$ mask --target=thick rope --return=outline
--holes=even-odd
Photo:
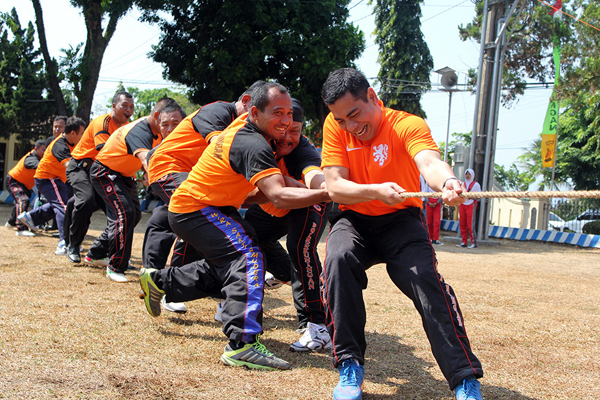
[[[464,192],[459,196],[468,199],[493,198],[600,198],[600,190],[593,190],[591,191],[526,191],[504,192],[489,191],[483,192]],[[403,198],[442,198],[442,192],[403,192],[398,194]]]

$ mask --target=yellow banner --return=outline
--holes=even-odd
[[[542,155],[543,167],[550,167],[550,168],[554,166],[556,150],[556,134],[542,134]]]

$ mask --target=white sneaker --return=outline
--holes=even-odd
[[[39,230],[37,226],[35,226],[29,212],[23,212],[17,216],[17,219],[22,223],[28,227],[32,232],[36,232]]]
[[[125,273],[113,271],[110,267],[107,267],[106,274],[106,276],[110,279],[115,282],[122,283],[128,282],[128,278],[123,274]]]
[[[55,255],[66,255],[67,253],[67,248],[65,244],[65,240],[60,240],[55,251]]]
[[[187,308],[184,303],[172,302],[166,302],[166,296],[163,296],[161,300],[161,306],[165,309],[171,312],[183,314],[187,312]]]
[[[21,230],[23,231],[18,231],[16,232],[16,236],[34,237],[35,237],[35,234],[33,232],[26,230]]]
[[[276,289],[282,286],[285,282],[279,280],[274,277],[274,275],[269,272],[266,272],[265,275],[264,288],[267,289]]]
[[[109,265],[109,259],[108,257],[99,259],[92,259],[91,257],[87,256],[84,258],[84,262],[88,264],[91,264],[95,266],[106,267]]]
[[[222,317],[222,309],[224,302],[224,300],[223,300],[219,303],[218,303],[214,319],[219,322],[223,322]]]
[[[290,345],[289,350],[293,352],[308,352],[312,351],[332,348],[331,338],[327,330],[324,326],[308,322],[306,329],[300,340]]]

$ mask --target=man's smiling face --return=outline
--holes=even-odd
[[[288,93],[282,93],[276,88],[270,88],[268,92],[269,102],[263,111],[255,107],[251,107],[251,113],[256,125],[262,134],[268,139],[277,141],[283,138],[288,128],[292,121],[293,113],[291,98]]]
[[[328,106],[340,128],[362,141],[368,141],[374,138],[380,125],[382,117],[382,110],[379,104],[378,99],[373,89],[369,87],[366,102],[353,96],[349,91],[332,104]]]

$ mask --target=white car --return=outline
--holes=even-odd
[[[549,212],[548,219],[548,230],[555,230],[562,231],[566,222],[560,217],[554,213],[553,212]]]
[[[588,223],[594,221],[600,220],[600,210],[587,210],[578,216],[576,219],[568,221],[564,224],[563,231],[568,232],[582,233],[583,226]]]

